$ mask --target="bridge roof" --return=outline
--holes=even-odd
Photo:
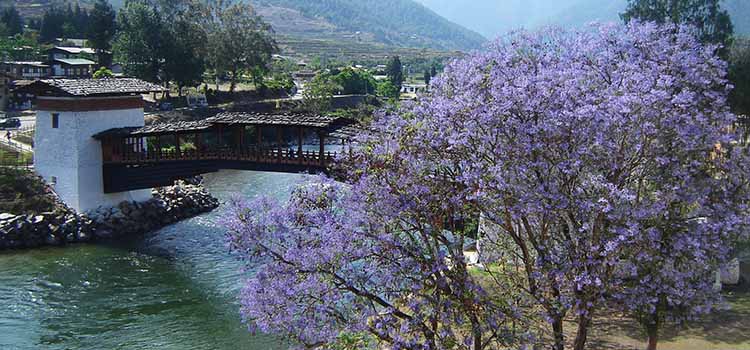
[[[294,114],[290,113],[284,114],[268,114],[241,112],[225,112],[204,120],[213,124],[223,124],[234,125],[238,124],[245,125],[272,126],[288,126],[299,127],[322,128],[327,128],[344,118],[341,118],[321,115],[307,114]]]
[[[350,138],[357,134],[356,121],[346,118],[304,114],[268,114],[237,112],[227,112],[199,121],[185,121],[156,124],[143,127],[117,128],[104,131],[95,135],[94,138],[99,139],[110,137],[126,137],[149,136],[193,133],[208,130],[219,125],[229,126],[236,125],[271,126],[313,128],[327,132],[330,136],[338,138]]]

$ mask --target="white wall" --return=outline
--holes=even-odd
[[[123,201],[145,201],[151,198],[151,190],[143,190],[112,194],[104,194],[103,188],[101,142],[91,137],[99,132],[114,128],[144,126],[143,109],[130,109],[126,110],[83,112],[59,112],[59,129],[52,128],[52,114],[57,112],[37,111],[35,139],[35,170],[50,184],[56,176],[55,190],[65,203],[79,212],[87,212],[98,208],[115,206]]]

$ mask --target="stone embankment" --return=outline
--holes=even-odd
[[[54,211],[30,215],[15,215],[7,213],[0,214],[0,250],[30,248],[42,246],[54,246],[72,243],[80,243],[143,234],[182,220],[213,210],[219,206],[219,201],[213,197],[199,184],[178,181],[174,186],[156,189],[152,200],[143,203],[123,202],[118,207],[102,209],[86,214],[79,214],[61,204]]]

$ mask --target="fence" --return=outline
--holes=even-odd
[[[28,127],[21,128],[15,131],[14,139],[18,142],[28,145],[33,147],[35,128],[34,126],[26,126]]]
[[[28,152],[12,143],[0,142],[0,167],[30,168],[33,164],[33,154]]]

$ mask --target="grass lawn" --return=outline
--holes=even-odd
[[[687,325],[683,328],[669,327],[662,332],[658,348],[662,350],[750,350],[750,290],[725,293],[729,309],[705,317],[701,320]],[[597,323],[592,329],[591,339],[589,345],[589,349],[616,350],[640,350],[645,348],[646,342],[646,336],[639,326],[631,319],[610,316],[597,318]]]
[[[742,263],[744,283],[737,287],[724,287],[724,294],[728,308],[688,324],[683,327],[667,326],[661,333],[658,349],[663,350],[750,350],[750,263]],[[602,310],[595,319],[590,331],[587,349],[596,350],[641,350],[646,348],[647,337],[640,326],[631,318]],[[566,326],[567,339],[570,343],[575,336],[576,324],[570,321]],[[471,273],[478,278],[489,278],[489,273],[479,270],[475,270]],[[490,270],[500,271],[500,266],[489,266]]]
[[[5,166],[12,165],[24,165],[33,162],[33,155],[28,153],[24,153],[19,155],[19,153],[4,146],[0,144],[0,166],[5,165]]]

